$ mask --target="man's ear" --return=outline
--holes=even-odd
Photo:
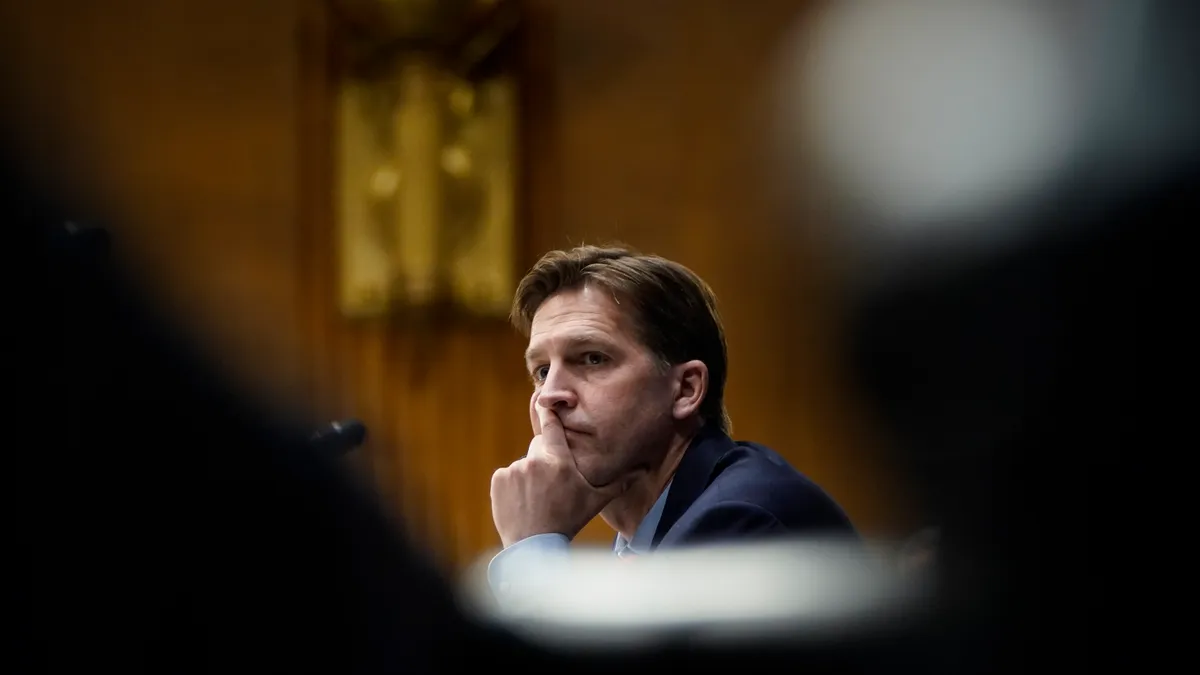
[[[699,360],[692,360],[673,366],[673,371],[675,390],[675,398],[672,413],[675,420],[683,420],[698,414],[707,392],[709,374],[706,364]]]

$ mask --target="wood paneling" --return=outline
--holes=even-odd
[[[814,266],[805,265],[807,252],[787,245],[760,193],[755,150],[764,140],[756,120],[773,51],[805,2],[785,0],[737,4],[718,0],[641,2],[565,3],[545,1],[529,2],[520,68],[524,75],[526,264],[546,250],[584,242],[617,240],[685,262],[708,280],[719,294],[729,331],[732,368],[728,396],[737,435],[773,445],[830,490],[870,533],[905,525],[891,483],[875,466],[836,370],[830,305]],[[404,508],[425,536],[435,537],[453,561],[461,562],[496,544],[488,507],[487,488],[491,471],[523,453],[530,434],[524,417],[529,389],[519,365],[521,345],[505,325],[448,323],[425,329],[412,325],[349,325],[332,315],[327,282],[321,290],[315,330],[336,343],[328,369],[358,374],[348,389],[325,385],[322,390],[344,392],[343,411],[367,415],[378,432],[372,451],[381,474],[418,490]],[[319,252],[328,244],[327,204],[320,198],[304,211]],[[582,534],[583,541],[606,541],[612,533],[598,520]],[[327,176],[313,176],[303,195],[321,195]],[[314,156],[316,167],[326,166],[327,147]]]
[[[0,15],[15,34],[4,56],[24,59],[26,109],[48,111],[33,143],[66,160],[104,194],[122,238],[181,312],[197,325],[233,370],[262,391],[306,411],[313,424],[346,416],[362,417],[372,432],[361,461],[410,524],[452,566],[469,561],[497,543],[487,502],[491,471],[523,453],[529,440],[521,341],[502,323],[415,316],[392,321],[352,322],[337,316],[334,301],[330,40],[337,36],[318,0],[214,0],[204,3],[42,1]],[[760,196],[754,148],[761,139],[755,117],[771,52],[804,3],[799,0],[684,0],[579,2],[529,1],[519,61],[523,76],[523,264],[550,248],[615,239],[685,262],[708,280],[719,295],[730,337],[731,365],[728,399],[737,436],[771,444],[834,494],[867,532],[886,532],[908,525],[894,484],[878,468],[836,368],[831,296],[809,252],[781,232]],[[605,541],[612,535],[596,522],[583,533],[584,541]]]

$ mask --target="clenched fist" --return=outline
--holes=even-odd
[[[569,449],[561,421],[551,409],[534,404],[534,435],[526,456],[492,474],[490,494],[494,524],[505,547],[536,534],[558,533],[572,538],[611,501],[624,490],[623,484],[594,488],[581,474]]]

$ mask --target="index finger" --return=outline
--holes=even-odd
[[[534,404],[534,409],[546,449],[551,452],[559,451],[567,453],[567,445],[564,428],[561,421],[555,412],[550,408]]]
[[[535,409],[537,406],[538,391],[534,391],[530,399],[529,406],[529,411],[532,430],[534,436],[540,435],[542,431],[540,420],[538,414]]]

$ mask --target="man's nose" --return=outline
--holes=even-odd
[[[567,373],[561,368],[551,367],[540,389],[537,401],[539,405],[552,409],[570,408],[576,406],[577,400],[574,388]]]

